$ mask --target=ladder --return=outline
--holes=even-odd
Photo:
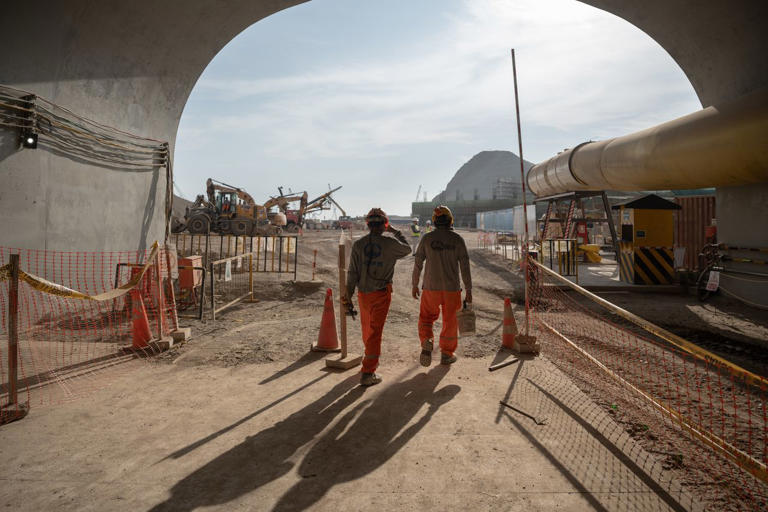
[[[570,238],[571,231],[573,227],[573,220],[575,212],[576,206],[576,200],[574,199],[570,201],[569,208],[565,225],[563,232],[563,238],[566,239]]]
[[[542,234],[541,239],[542,241],[547,239],[547,234],[550,221],[550,217],[552,212],[553,204],[551,200],[548,204],[547,211],[545,216],[545,220]]]

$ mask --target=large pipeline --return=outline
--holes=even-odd
[[[527,175],[528,188],[540,198],[576,191],[618,190],[629,191],[672,189],[688,189],[744,185],[768,182],[768,88],[746,95],[733,102],[708,108],[633,134],[602,141],[582,143],[532,167]]]

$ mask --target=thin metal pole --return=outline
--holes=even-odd
[[[249,253],[249,281],[250,301],[252,302],[254,301],[253,292],[254,291],[253,284],[253,252]]]
[[[525,280],[525,335],[529,336],[529,313],[528,258],[528,250],[529,236],[527,208],[524,165],[520,115],[518,86],[517,81],[515,51],[513,47],[511,54],[513,69],[513,73],[517,127],[519,146],[519,153],[523,201],[523,205],[525,232],[523,257],[524,263],[523,267]]]
[[[211,318],[215,323],[216,317],[215,318],[216,313],[215,292],[215,280],[214,269],[214,265],[211,261],[210,266],[210,287],[211,309]]]
[[[165,306],[162,273],[161,269],[160,250],[158,250],[155,257],[157,283],[157,292],[158,296],[157,301],[158,325],[158,339],[161,339],[164,335],[165,322],[164,315]]]
[[[8,387],[9,393],[8,397],[9,405],[13,406],[18,404],[18,397],[17,393],[18,387],[17,379],[18,357],[18,305],[19,263],[20,259],[19,254],[10,254],[11,274],[11,279],[9,289],[9,315],[8,332],[9,336],[8,341]]]
[[[210,231],[206,234],[205,243],[205,258],[204,265],[207,265],[210,261]]]
[[[275,243],[276,237],[274,234],[272,237],[272,247],[271,268],[271,272],[275,272],[275,264],[276,250]]]
[[[299,241],[298,236],[296,239],[294,251],[294,282],[296,282],[297,278],[297,265],[298,259],[299,245]]]

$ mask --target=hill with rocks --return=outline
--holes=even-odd
[[[431,201],[444,202],[463,200],[477,200],[509,198],[510,188],[516,191],[520,190],[520,160],[517,155],[509,151],[493,150],[495,151],[483,151],[475,155],[471,159],[461,166],[449,182],[444,191],[434,197]],[[533,164],[524,160],[524,168],[526,173]]]

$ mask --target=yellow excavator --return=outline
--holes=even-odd
[[[192,206],[187,208],[185,215],[185,224],[188,231],[193,234],[218,233],[218,234],[245,235],[272,234],[280,229],[276,225],[270,224],[265,206],[256,204],[252,196],[240,188],[209,178],[206,183],[206,191],[207,199],[202,195],[198,195]]]

